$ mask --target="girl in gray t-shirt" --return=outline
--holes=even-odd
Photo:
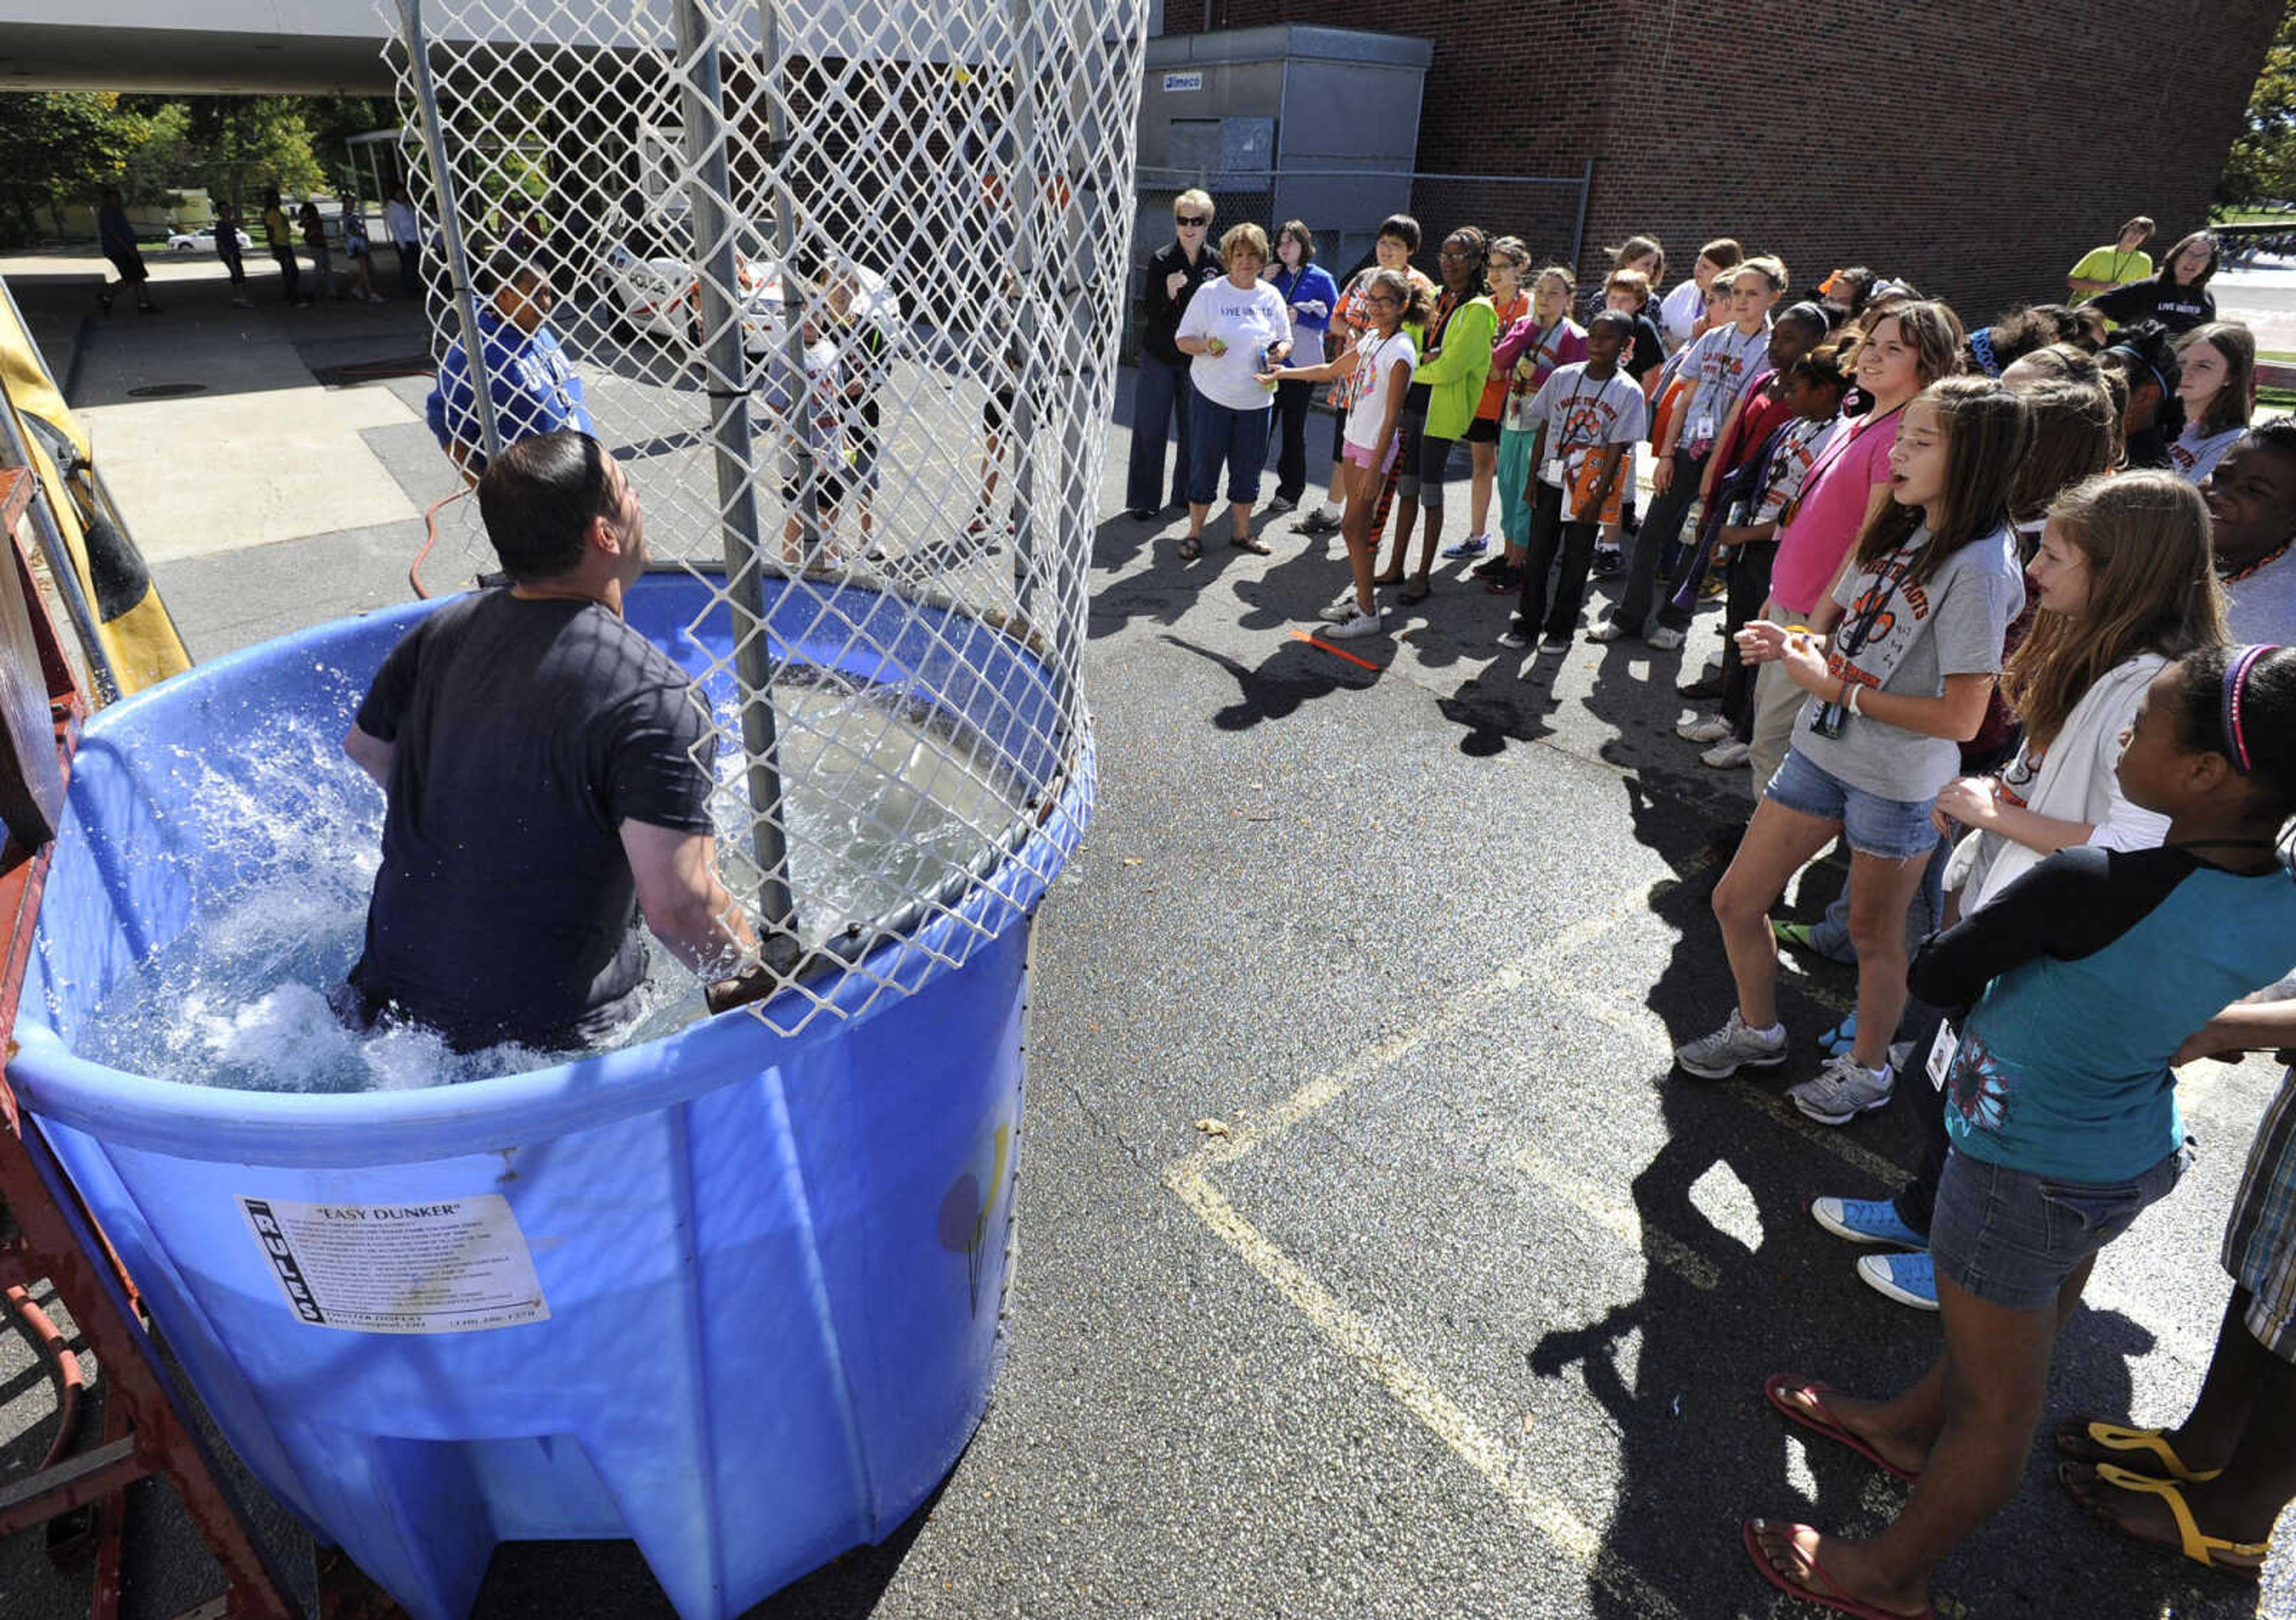
[[[1735,639],[1747,663],[1777,662],[1808,695],[1786,760],[1771,781],[1713,902],[1741,1001],[1724,1027],[1677,1051],[1683,1069],[1704,1079],[1784,1062],[1787,1038],[1775,1013],[1775,954],[1767,916],[1793,872],[1842,835],[1851,848],[1852,934],[1860,953],[1857,1043],[1788,1094],[1808,1117],[1837,1125],[1884,1103],[1892,1091],[1887,1045],[1904,1010],[1907,959],[1905,918],[1938,837],[1931,819],[1937,794],[1958,768],[1958,743],[1979,731],[1999,669],[2005,628],[2023,605],[2022,577],[2009,535],[2009,488],[2030,431],[2021,398],[1994,379],[1954,376],[1931,385],[1908,405],[1890,461],[1892,504],[1871,521],[1811,626],[1752,622]]]

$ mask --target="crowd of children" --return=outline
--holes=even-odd
[[[1751,770],[1757,806],[1711,902],[1735,995],[1720,1026],[1676,1051],[1693,1083],[1781,1067],[1791,1049],[1775,994],[1781,945],[1856,962],[1857,1013],[1821,1036],[1822,1068],[1787,1093],[1802,1115],[1833,1127],[1896,1103],[1924,1145],[1921,1169],[1893,1199],[1814,1197],[1817,1223],[1866,1249],[1856,1273],[1894,1300],[1939,1313],[1945,1354],[1898,1396],[1861,1401],[1799,1374],[1773,1377],[1764,1394],[1786,1420],[1849,1446],[1914,1488],[1890,1527],[1866,1540],[1750,1518],[1744,1544],[1760,1575],[1800,1598],[1856,1616],[1926,1616],[1931,1568],[2015,1490],[2041,1412],[2052,1347],[2101,1249],[2177,1183],[2188,1158],[2174,1071],[2200,1058],[2296,1044],[2296,424],[2254,425],[2256,344],[2245,327],[2215,319],[2215,239],[2196,232],[2152,266],[2136,220],[2068,278],[2079,305],[2038,304],[1972,330],[1946,304],[1859,266],[1795,298],[1786,265],[1718,237],[1663,299],[1664,250],[1649,237],[1627,241],[1587,309],[1565,266],[1538,268],[1522,241],[1460,226],[1443,238],[1438,284],[1410,268],[1419,224],[1398,215],[1318,331],[1293,301],[1290,363],[1273,350],[1255,378],[1264,390],[1336,385],[1332,496],[1298,527],[1344,535],[1350,571],[1323,634],[1382,634],[1382,585],[1408,604],[1429,595],[1454,445],[1470,446],[1469,531],[1443,552],[1518,604],[1503,646],[1551,654],[1585,638],[1676,650],[1702,596],[1721,596],[1727,659],[1680,688],[1719,705],[1678,728],[1711,767]],[[2110,1526],[2252,1580],[2277,1514],[2296,1494],[2296,1072],[2258,1133],[2220,1256],[2235,1286],[2207,1381],[2187,1421],[2165,1431],[2082,1416],[2058,1431],[2064,1487]],[[1849,877],[1829,920],[1808,926],[1770,916],[1794,874],[1841,840]],[[1609,616],[1580,631],[1589,577],[1625,574]],[[1635,520],[1636,454],[1650,446],[1649,508]]]

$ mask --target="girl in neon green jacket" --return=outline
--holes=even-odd
[[[1404,466],[1397,488],[1398,502],[1395,544],[1385,575],[1400,578],[1417,512],[1424,512],[1417,570],[1398,599],[1407,605],[1425,599],[1431,593],[1430,577],[1441,528],[1446,470],[1455,445],[1469,428],[1489,373],[1496,323],[1496,310],[1485,291],[1486,238],[1479,229],[1464,225],[1445,239],[1439,259],[1449,312],[1430,326],[1410,394],[1424,401],[1424,427],[1417,436],[1417,464]]]

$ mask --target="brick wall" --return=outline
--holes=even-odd
[[[1636,233],[1657,235],[1669,251],[1669,285],[1686,273],[1700,241],[1725,234],[1784,258],[1800,289],[1839,265],[1866,264],[1947,299],[1975,323],[2018,304],[2063,297],[2065,270],[2132,214],[2153,216],[2165,242],[2205,223],[2209,197],[2277,20],[2279,0],[2027,0],[2018,6],[1948,0],[1923,9],[1842,0],[1817,8],[1829,33],[1729,0],[1611,0],[1602,6],[1529,7],[1515,0],[1469,0],[1408,11],[1372,0],[1213,0],[1212,20],[1220,29],[1290,21],[1413,34],[1433,41],[1416,167],[1449,172],[1570,174],[1589,156],[1595,165],[1581,277],[1608,268],[1602,249]],[[1203,8],[1166,6],[1168,32],[1193,31]],[[1470,221],[1423,218],[1430,236]],[[1567,239],[1530,244],[1541,258],[1567,250]]]

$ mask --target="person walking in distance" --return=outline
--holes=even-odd
[[[404,184],[394,188],[385,208],[386,225],[397,252],[400,293],[403,298],[420,299],[422,290],[422,276],[420,222]]]
[[[102,194],[102,203],[96,214],[101,248],[119,275],[118,283],[99,287],[98,302],[109,315],[117,292],[123,288],[132,288],[140,313],[156,313],[158,307],[152,303],[147,290],[149,272],[143,260],[132,225],[126,214],[120,191],[108,187]]]
[[[299,269],[295,252],[292,225],[282,203],[281,195],[276,187],[266,190],[262,221],[269,250],[280,267],[282,277],[282,302],[291,304],[308,304],[309,300],[301,295]]]

